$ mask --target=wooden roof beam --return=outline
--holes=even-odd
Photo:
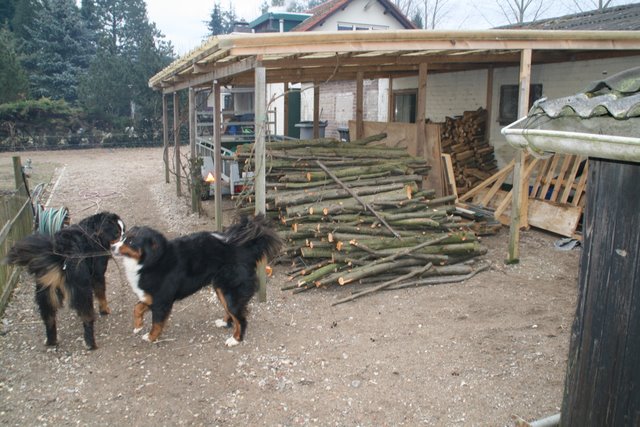
[[[183,80],[177,84],[174,84],[167,88],[163,89],[164,94],[185,89],[189,87],[199,86],[216,80],[220,80],[226,78],[239,74],[251,71],[255,68],[256,58],[250,57],[239,61],[216,67],[211,71]]]

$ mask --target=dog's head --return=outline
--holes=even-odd
[[[127,231],[122,239],[111,246],[112,254],[127,257],[135,260],[139,264],[143,264],[146,266],[152,265],[161,259],[167,244],[167,239],[160,233],[152,228],[143,226],[139,227],[136,226]]]
[[[82,220],[79,224],[80,227],[103,244],[105,248],[106,248],[122,239],[125,233],[125,225],[121,218],[117,214],[109,212],[102,212],[86,218]]]

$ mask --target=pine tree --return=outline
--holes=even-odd
[[[15,49],[16,43],[15,37],[6,24],[0,30],[0,104],[15,101],[25,97],[28,91],[28,81],[25,73],[20,63]]]
[[[228,34],[233,32],[237,20],[237,16],[235,10],[232,3],[229,4],[229,9],[223,12],[223,20],[225,27],[225,33]]]
[[[99,24],[98,31],[98,52],[81,84],[80,95],[82,104],[93,118],[118,127],[132,125],[149,124],[160,117],[159,105],[161,98],[148,87],[148,79],[169,63],[173,58],[173,46],[163,40],[163,36],[153,23],[148,22],[146,6],[143,0],[96,0],[96,20]]]
[[[209,31],[209,35],[218,35],[226,33],[225,29],[223,13],[219,3],[215,3],[212,11],[210,15],[210,19],[208,22],[207,27]]]
[[[15,12],[15,0],[3,0],[0,4],[0,26],[11,25],[12,20]]]
[[[74,0],[51,0],[42,3],[43,7],[37,11],[32,23],[26,29],[29,37],[26,41],[24,47],[25,56],[24,65],[29,75],[31,94],[36,97],[49,97],[53,99],[63,99],[72,103],[77,100],[77,88],[79,76],[88,68],[92,51],[89,37]]]
[[[10,25],[17,39],[24,40],[31,38],[27,29],[33,27],[33,22],[36,16],[43,6],[41,2],[37,0],[14,0],[15,4],[15,10]]]
[[[211,13],[209,21],[207,23],[208,35],[213,35],[228,34],[233,32],[237,18],[235,10],[232,4],[230,4],[229,9],[222,9],[219,3],[215,3]]]

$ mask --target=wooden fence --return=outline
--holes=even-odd
[[[16,179],[16,191],[12,194],[0,196],[0,260],[4,259],[8,251],[14,243],[32,232],[33,226],[33,212],[31,202],[29,198],[26,184],[23,178],[21,165],[19,157],[13,157],[14,173]],[[20,268],[16,266],[6,265],[0,261],[0,315],[4,312],[10,296],[19,278]]]

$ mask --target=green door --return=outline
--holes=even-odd
[[[288,127],[286,131],[286,136],[296,138],[300,138],[300,128],[294,126],[300,122],[301,114],[300,112],[301,108],[301,96],[300,89],[290,89],[288,96]]]

